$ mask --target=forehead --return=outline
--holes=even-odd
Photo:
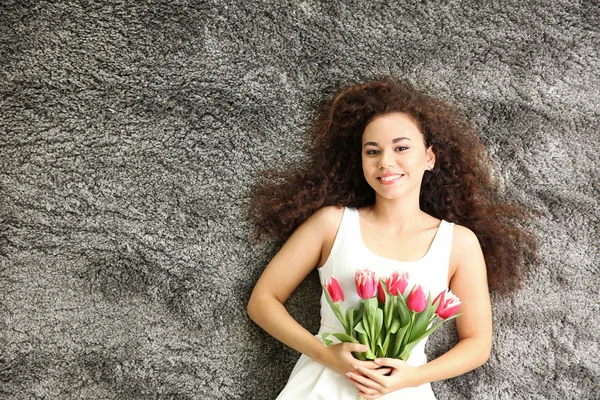
[[[376,117],[368,123],[364,131],[362,139],[363,143],[370,141],[379,142],[386,142],[398,137],[406,137],[414,141],[418,138],[422,140],[423,136],[414,120],[409,115],[402,113],[391,113]]]

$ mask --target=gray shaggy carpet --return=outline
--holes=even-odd
[[[251,322],[244,309],[255,281],[281,243],[269,240],[254,245],[246,215],[250,189],[263,168],[287,168],[307,160],[311,140],[308,130],[316,104],[344,84],[389,74],[406,78],[461,106],[476,124],[493,161],[494,171],[506,196],[540,212],[531,224],[541,243],[541,262],[514,300],[493,296],[494,346],[490,362],[473,372],[432,386],[439,399],[600,399],[599,346],[599,214],[600,4],[596,1],[312,1],[26,1],[4,0],[0,6],[0,397],[4,399],[275,399],[299,355],[276,341]],[[290,313],[313,332],[317,331],[319,286],[316,274],[311,274],[287,303]],[[435,334],[426,350],[433,358],[454,344],[455,330],[450,326]]]

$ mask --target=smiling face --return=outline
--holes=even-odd
[[[376,117],[366,127],[362,137],[362,165],[364,174],[368,183],[378,195],[386,199],[396,199],[412,193],[418,199],[421,183],[425,170],[433,168],[435,156],[431,147],[425,148],[424,138],[417,126],[408,115],[401,113],[392,113]]]

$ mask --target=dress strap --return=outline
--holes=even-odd
[[[322,271],[326,271],[333,272],[331,263],[330,261],[336,258],[339,251],[343,252],[345,248],[349,245],[349,241],[353,240],[352,236],[353,218],[353,213],[355,210],[344,206],[342,217],[327,261],[319,270]]]
[[[449,265],[452,243],[454,227],[454,223],[442,220],[430,249],[429,250],[428,254],[435,258],[436,264],[443,268],[446,276]]]
[[[346,208],[347,219],[348,241],[351,241],[352,245],[355,245],[361,242],[360,223],[359,214],[357,208]]]

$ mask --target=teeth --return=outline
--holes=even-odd
[[[400,175],[393,175],[395,176],[382,177],[380,178],[381,180],[386,182],[394,180],[402,176]]]

